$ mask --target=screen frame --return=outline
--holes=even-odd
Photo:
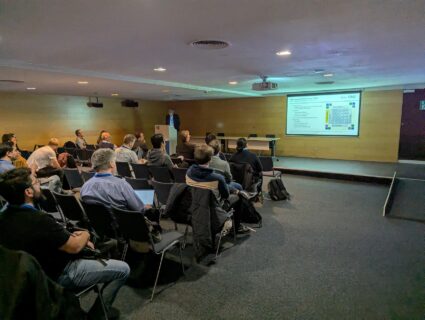
[[[292,94],[288,94],[286,97],[286,115],[285,132],[285,136],[298,136],[321,137],[332,137],[355,138],[359,138],[360,134],[361,115],[362,105],[362,90],[350,90],[348,91],[338,91],[326,92],[314,93]],[[337,134],[333,135],[313,134],[288,134],[287,130],[289,129],[287,125],[288,121],[288,97],[307,96],[329,95],[336,94],[354,94],[352,93],[359,94],[359,105],[358,126],[358,130],[357,135],[343,135]]]

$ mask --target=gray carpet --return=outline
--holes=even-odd
[[[387,191],[387,186],[288,176],[284,178],[288,189],[294,196],[290,202],[266,202],[260,210],[264,219],[263,227],[246,239],[240,239],[237,245],[225,251],[214,266],[192,265],[185,276],[180,278],[177,283],[158,294],[152,303],[148,303],[150,289],[136,289],[126,286],[120,291],[115,304],[122,312],[122,319],[337,319],[421,319],[424,313],[425,297],[423,290],[424,268],[424,242],[423,224],[407,221],[383,218],[381,214]]]
[[[408,219],[425,222],[425,180],[398,179],[394,195],[394,201],[388,216],[403,219]]]

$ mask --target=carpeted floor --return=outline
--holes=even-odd
[[[224,252],[216,264],[207,266],[193,264],[174,286],[169,287],[156,296],[153,302],[149,304],[150,288],[136,289],[126,286],[120,292],[114,305],[121,310],[123,319],[291,319],[423,319],[425,301],[424,288],[424,235],[423,224],[407,221],[383,218],[381,214],[388,187],[376,185],[311,178],[286,176],[284,181],[293,198],[290,202],[276,202],[266,201],[260,211],[263,216],[263,227],[246,239],[239,239],[238,244]]]

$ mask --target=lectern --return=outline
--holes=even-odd
[[[169,155],[174,154],[176,153],[177,139],[177,131],[174,127],[167,125],[155,125],[155,134],[159,133],[163,135],[164,137],[166,147],[166,151]]]

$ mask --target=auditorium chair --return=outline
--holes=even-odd
[[[275,171],[273,165],[273,161],[272,157],[268,156],[260,156],[259,159],[262,165],[263,169],[263,176],[266,176],[276,178],[276,177],[279,178],[281,177],[281,172],[279,171]]]
[[[129,164],[128,162],[116,162],[117,173],[122,177],[132,177],[132,174],[130,169]]]
[[[118,239],[118,231],[117,227],[116,220],[111,211],[111,209],[101,204],[97,204],[89,203],[82,201],[81,203],[88,218],[90,227],[94,230],[101,241],[105,240],[107,238],[111,238]]]
[[[151,174],[153,178],[153,180],[160,182],[169,183],[167,182],[172,182],[172,178],[169,170],[168,167],[152,166],[148,166],[149,171]]]
[[[152,187],[149,183],[147,179],[138,179],[130,178],[126,177],[125,180],[131,185],[134,190],[141,190],[152,189]]]
[[[248,135],[248,138],[258,137],[259,136],[255,133],[252,133]]]
[[[151,182],[155,192],[156,200],[158,208],[163,212],[163,210],[168,200],[168,199],[173,183],[165,183],[159,182],[155,180],[152,180]]]
[[[133,163],[131,164],[135,177],[138,179],[145,179],[149,180],[150,179],[150,175],[148,167],[146,164],[137,164]]]
[[[72,225],[76,225],[83,228],[88,228],[88,220],[84,210],[79,200],[72,194],[63,194],[55,192],[52,192],[53,195],[63,216],[66,218],[67,223],[71,222]]]
[[[185,183],[185,179],[187,171],[187,168],[172,168],[172,173],[174,178],[174,182],[177,183]]]
[[[64,168],[63,170],[65,178],[71,190],[72,189],[77,189],[82,187],[84,183],[84,182],[80,174],[78,169]]]
[[[81,175],[83,179],[85,183],[86,182],[93,177],[96,173],[92,171],[86,172],[87,171],[83,171],[82,170]]]

